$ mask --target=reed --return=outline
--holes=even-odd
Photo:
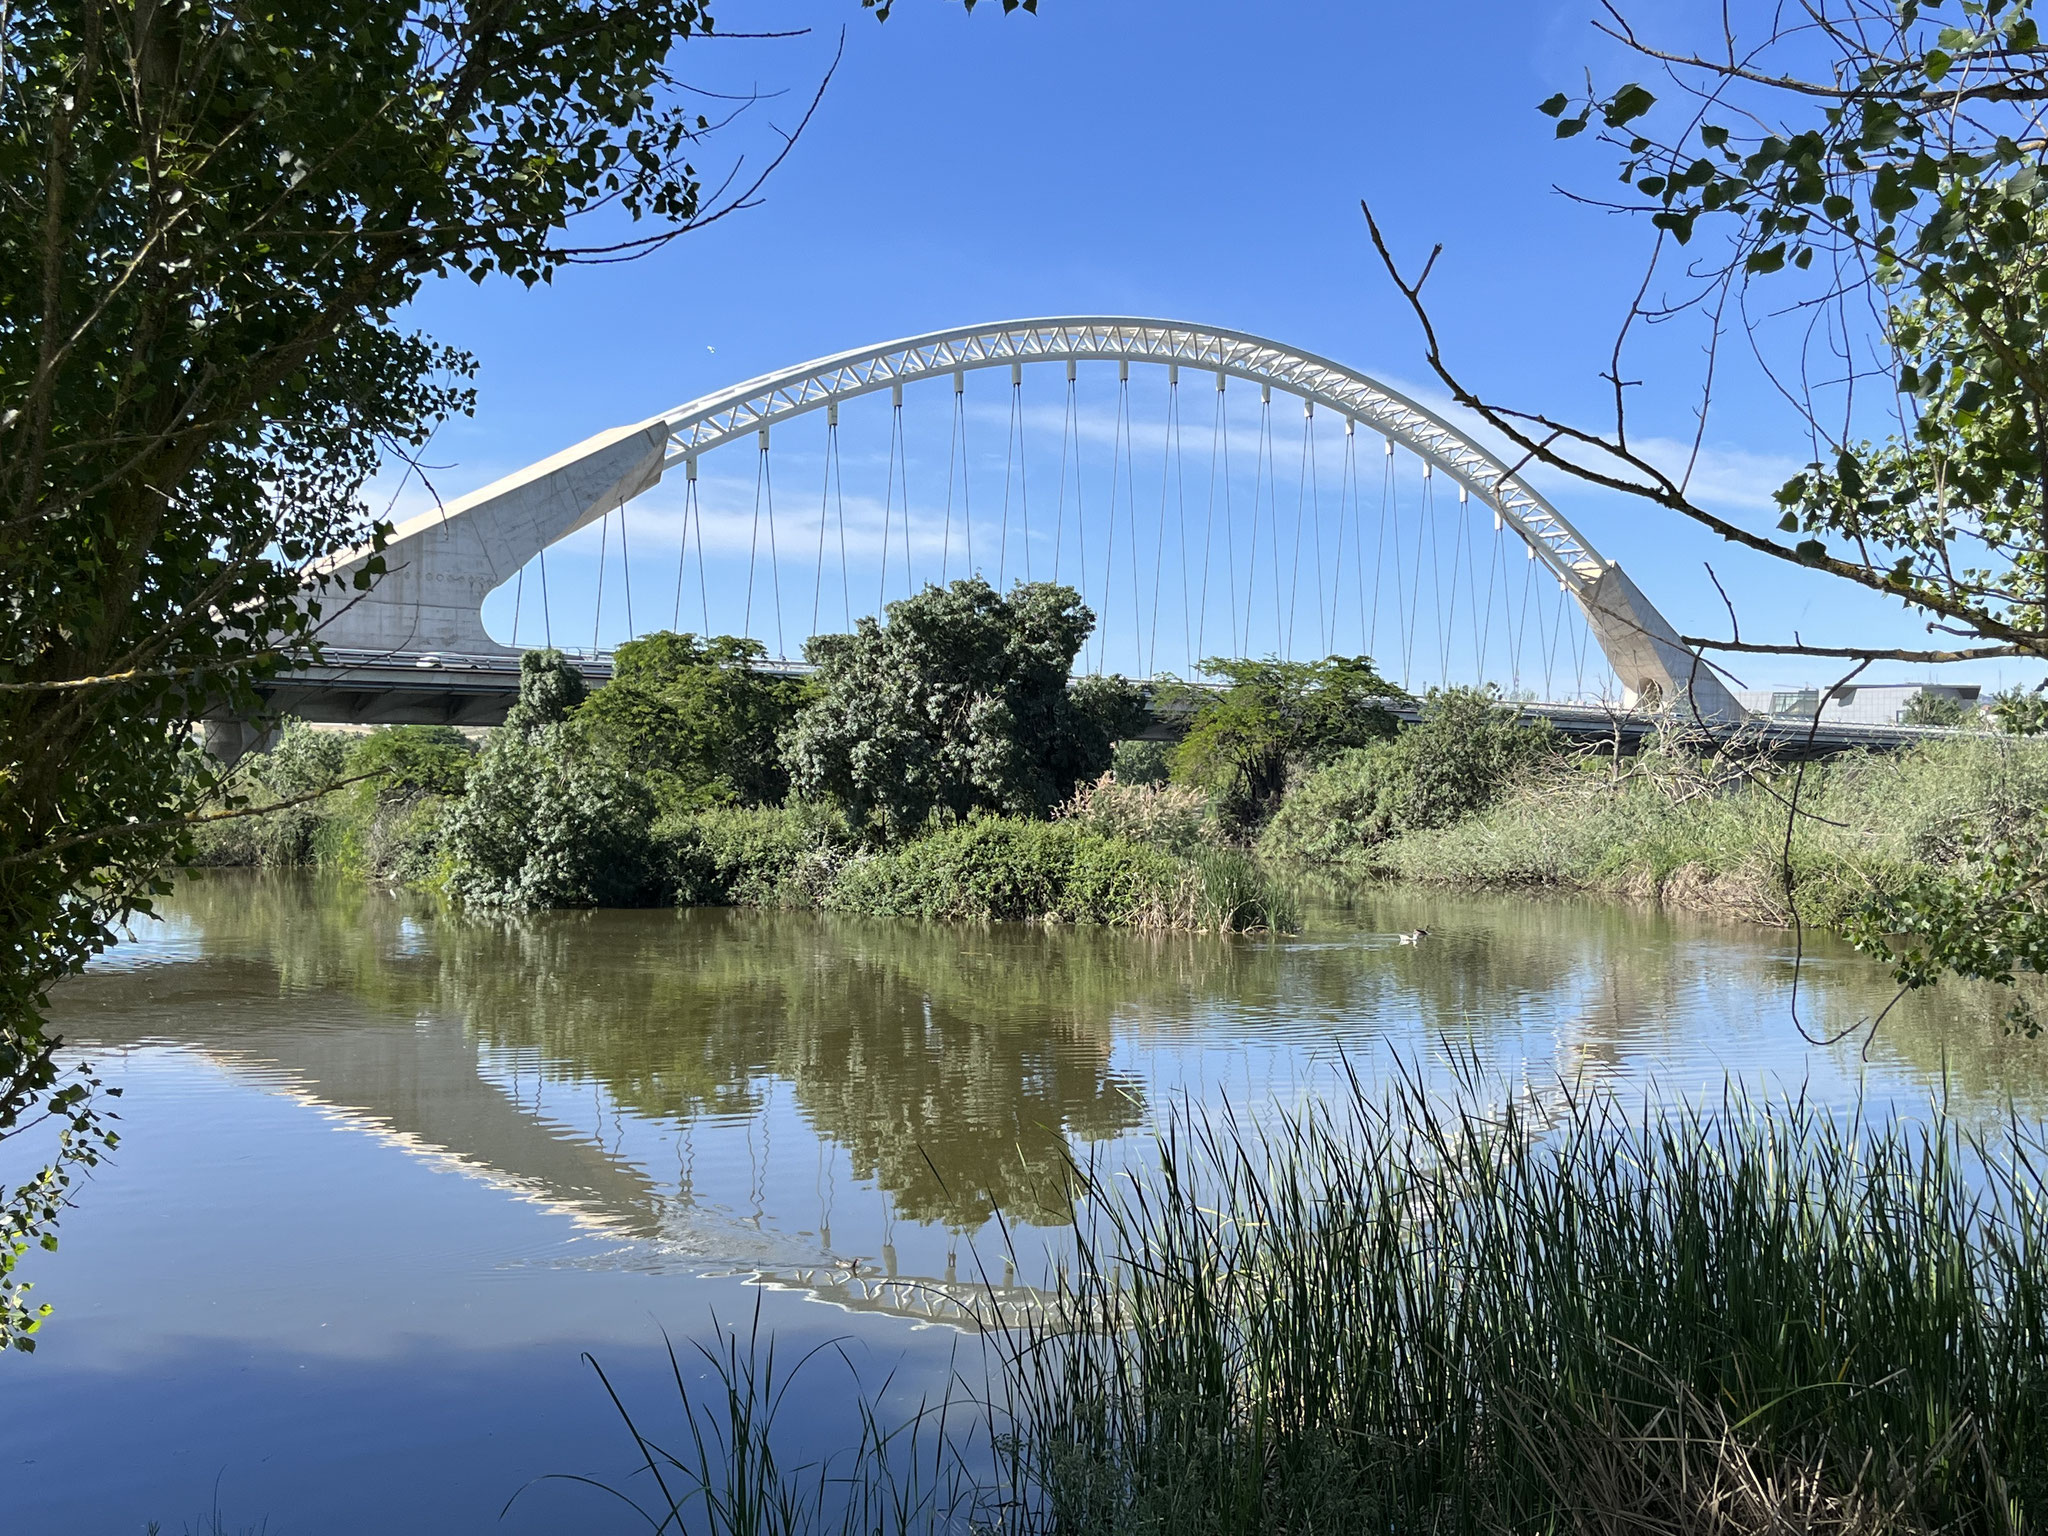
[[[2018,1535],[2048,1520],[2048,1146],[2015,1115],[1990,1132],[1965,1128],[1938,1105],[1918,1119],[1753,1096],[1731,1085],[1705,1103],[1560,1087],[1544,1097],[1489,1092],[1469,1064],[1446,1093],[1410,1071],[1262,1123],[1181,1109],[1169,1118],[1148,1171],[1075,1170],[1077,1254],[1050,1304],[1025,1326],[991,1326],[977,1413],[926,1412],[890,1435],[864,1407],[858,1444],[828,1467],[783,1471],[767,1446],[786,1387],[762,1338],[711,1354],[722,1388],[689,1404],[690,1454],[658,1452],[633,1429],[648,1467],[681,1470],[685,1493],[650,1511],[650,1525],[729,1536],[972,1531],[1021,1536],[1248,1536],[1333,1532],[1738,1536],[1765,1533]]]
[[[1184,1113],[1163,1134],[1153,1177],[1088,1184],[1080,1212],[1080,1259],[1056,1319],[1005,1341],[1019,1483],[1036,1528],[1064,1533],[1365,1531],[2021,1531],[2048,1517],[2048,1279],[2040,1139],[2014,1121],[1991,1140],[1967,1132],[1939,1110],[1921,1122],[1828,1114],[1804,1100],[1762,1101],[1731,1087],[1711,1106],[1646,1101],[1632,1111],[1609,1094],[1561,1089],[1551,1103],[1490,1103],[1468,1087],[1439,1102],[1413,1076],[1260,1126]]]

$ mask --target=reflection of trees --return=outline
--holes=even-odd
[[[345,992],[396,1024],[429,1014],[455,1018],[483,1046],[532,1054],[555,1081],[599,1081],[620,1105],[660,1121],[756,1113],[765,1079],[785,1079],[814,1131],[846,1148],[855,1171],[889,1191],[906,1216],[971,1228],[998,1205],[1014,1220],[1058,1222],[1070,1147],[1134,1127],[1146,1108],[1143,1085],[1111,1064],[1118,1036],[1204,1032],[1221,1016],[1236,1036],[1330,1021],[1332,1040],[1377,1032],[1450,1038],[1480,1046],[1529,1024],[1562,1031],[1562,1070],[1651,1067],[1661,1042],[1696,1030],[1714,992],[1783,991],[1789,964],[1750,930],[1596,902],[1472,897],[1372,886],[1312,891],[1310,930],[1296,943],[978,925],[943,926],[720,910],[565,913],[483,920],[356,887],[234,872],[183,884],[175,905],[199,931],[211,962],[247,969],[238,988]],[[1878,1054],[1932,1083],[1943,1070],[1963,1096],[2042,1098],[2048,1050],[2012,1040],[1939,994],[1906,1004],[1879,1038]],[[1883,973],[1826,940],[1812,941],[1800,988],[1814,1026],[1836,1029],[1884,1003]],[[1422,946],[1396,946],[1390,934],[1420,924],[1438,932]]]

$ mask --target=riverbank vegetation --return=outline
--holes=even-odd
[[[1007,596],[972,578],[891,604],[886,624],[863,618],[854,634],[817,637],[807,649],[815,670],[802,679],[764,671],[758,642],[662,633],[619,648],[612,681],[593,692],[558,652],[523,657],[519,704],[478,746],[446,728],[395,727],[350,740],[296,724],[237,770],[238,789],[276,813],[222,826],[201,839],[200,863],[325,864],[440,890],[466,905],[486,909],[725,904],[926,919],[1011,920],[1233,931],[1287,928],[1288,903],[1245,851],[1203,834],[1214,818],[1209,795],[1187,787],[1116,785],[1116,751],[1149,722],[1144,694],[1118,677],[1070,682],[1072,664],[1095,621],[1072,588],[1019,582]],[[325,799],[302,799],[324,782],[346,786]]]
[[[2048,781],[2048,742],[2000,733],[1933,734],[1906,749],[1794,765],[1749,733],[1712,738],[1655,720],[1638,749],[1572,742],[1488,690],[1448,689],[1412,701],[1361,657],[1310,663],[1211,660],[1212,685],[1140,689],[1115,677],[1070,684],[1067,671],[1093,619],[1070,588],[1020,585],[1007,597],[973,579],[893,604],[887,620],[813,642],[816,672],[802,678],[763,672],[757,643],[664,633],[620,647],[614,681],[586,696],[582,677],[556,653],[527,654],[519,705],[479,746],[447,728],[397,727],[350,740],[295,725],[237,772],[245,793],[284,805],[275,815],[225,823],[202,843],[203,862],[329,865],[444,892],[481,908],[723,904],[884,916],[1095,923],[1124,927],[1285,928],[1284,872],[1315,867],[1345,878],[1613,894],[1842,931],[1916,981],[1945,967],[1999,982],[2036,965],[2047,947],[2027,895]],[[1996,879],[2013,887],[2004,929],[1975,924]],[[1178,742],[1138,739],[1155,719],[1180,725]],[[1985,846],[2003,849],[2007,868],[1979,868]],[[325,781],[347,786],[325,800],[302,798]]]
[[[1079,1256],[1026,1321],[988,1319],[989,1375],[890,1435],[866,1406],[859,1448],[825,1466],[777,1471],[759,1340],[727,1334],[707,1394],[683,1397],[684,1433],[644,1402],[622,1404],[638,1443],[696,1445],[704,1455],[659,1463],[657,1518],[704,1506],[761,1512],[720,1528],[749,1531],[977,1529],[1068,1536],[1260,1536],[1283,1531],[2008,1533],[2036,1528],[2048,1510],[2048,1193],[2039,1131],[2016,1119],[1973,1133],[1936,1107],[1909,1119],[1743,1096],[1637,1105],[1568,1084],[1503,1095],[1466,1073],[1449,1092],[1411,1075],[1260,1125],[1181,1112],[1169,1117],[1151,1170],[1074,1174]]]

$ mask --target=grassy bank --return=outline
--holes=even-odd
[[[948,1454],[932,1446],[936,1416],[918,1418],[925,1444],[874,1430],[829,1469],[759,1479],[773,1416],[743,1412],[752,1372],[735,1352],[725,1375],[742,1393],[687,1401],[702,1445],[734,1444],[678,1480],[681,1507],[727,1499],[740,1479],[765,1507],[802,1513],[732,1530],[967,1529],[1093,1536],[1307,1532],[2021,1532],[2048,1518],[2048,1204],[2039,1132],[2014,1123],[1980,1140],[1940,1114],[1907,1124],[1728,1094],[1703,1108],[1569,1091],[1499,1103],[1469,1089],[1446,1100],[1411,1082],[1263,1126],[1183,1115],[1167,1128],[1150,1174],[1080,1184],[1080,1257],[1037,1325],[997,1331],[986,1443]],[[963,1486],[958,1468],[991,1469]]]
[[[1266,854],[1429,883],[1493,887],[1544,887],[1650,897],[1781,924],[1790,920],[1784,877],[1788,810],[1796,787],[1799,808],[1790,845],[1793,897],[1804,920],[1832,925],[1866,897],[1894,893],[1915,871],[1947,869],[1974,833],[2000,835],[2033,820],[2048,803],[2048,742],[2001,735],[1934,739],[1899,752],[1854,754],[1806,766],[1762,769],[1654,750],[1622,763],[1548,755],[1531,760],[1507,780],[1491,803],[1444,826],[1392,832],[1359,811],[1372,803],[1371,765],[1353,756],[1306,777],[1263,836]]]

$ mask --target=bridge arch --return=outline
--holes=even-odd
[[[323,627],[323,639],[337,652],[383,657],[425,653],[496,657],[508,653],[482,627],[482,600],[543,549],[599,519],[719,446],[846,400],[928,379],[1034,363],[1133,362],[1245,381],[1295,396],[1401,445],[1495,511],[1576,600],[1629,696],[1686,694],[1709,719],[1736,718],[1741,709],[1631,581],[1520,475],[1437,414],[1361,371],[1247,332],[1160,319],[1073,315],[950,329],[839,353],[725,388],[632,424],[614,428],[399,525],[383,551],[388,573]],[[369,557],[359,549],[322,563],[326,571],[346,573]]]

